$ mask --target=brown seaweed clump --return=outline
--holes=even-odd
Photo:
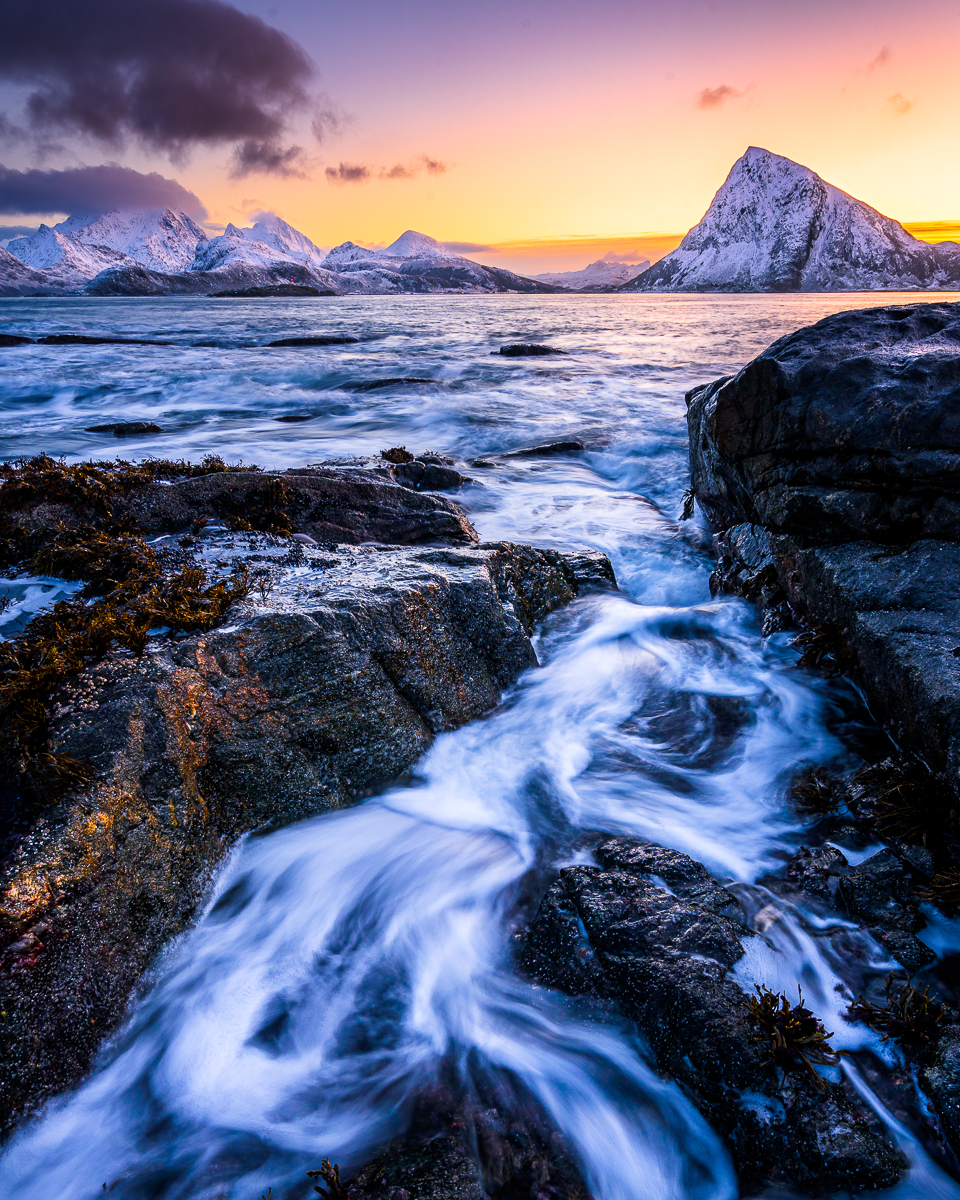
[[[841,1054],[828,1044],[833,1033],[827,1033],[819,1019],[804,1005],[802,995],[798,987],[798,1002],[793,1006],[786,996],[771,991],[760,985],[754,985],[757,995],[745,1001],[751,1019],[760,1031],[757,1040],[765,1044],[768,1055],[767,1062],[785,1075],[801,1069],[808,1072],[819,1090],[826,1091],[828,1086],[815,1069],[815,1065],[837,1065]]]
[[[313,1190],[326,1200],[350,1200],[349,1186],[342,1183],[340,1176],[338,1164],[331,1164],[329,1158],[324,1158],[319,1170],[306,1172],[309,1179],[322,1179],[327,1187],[315,1185]]]
[[[51,699],[69,679],[119,646],[142,656],[152,630],[165,629],[172,634],[207,630],[219,623],[228,607],[247,594],[249,584],[244,567],[227,578],[211,582],[202,569],[188,569],[172,574],[163,568],[154,550],[133,530],[110,519],[110,498],[160,478],[176,478],[238,469],[211,455],[198,465],[166,461],[66,464],[44,454],[30,460],[0,464],[0,565],[86,583],[78,596],[36,616],[16,639],[0,643],[0,793],[8,799],[6,819],[13,830],[26,827],[42,808],[84,783],[89,776],[84,764],[47,748]],[[57,523],[48,529],[27,532],[12,525],[8,513],[36,500],[65,502],[87,518],[79,527]]]
[[[923,988],[911,979],[896,979],[892,973],[887,976],[885,988],[886,1000],[884,1004],[875,1004],[867,1001],[861,996],[851,1004],[847,1016],[854,1021],[861,1021],[882,1034],[881,1041],[892,1041],[914,1056],[923,1057],[933,1048],[940,1036],[945,1014],[945,1006],[929,994],[929,987]]]

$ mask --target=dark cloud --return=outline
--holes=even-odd
[[[339,184],[363,182],[371,177],[370,169],[366,165],[358,164],[352,164],[341,162],[337,168],[327,167],[324,173],[330,182]]]
[[[425,171],[429,174],[444,174],[447,169],[447,164],[439,160],[433,159],[424,154],[409,164],[396,163],[392,168],[381,168],[378,174],[378,178],[385,180],[412,179],[417,177]]]
[[[169,207],[181,210],[197,220],[204,220],[208,213],[199,198],[175,180],[166,178],[157,173],[144,174],[133,169],[112,164],[55,170],[18,170],[0,165],[0,213],[35,214],[100,212],[113,208],[140,208]]]
[[[285,148],[274,141],[257,141],[253,139],[246,139],[234,151],[231,175],[235,178],[240,178],[254,172],[269,173],[287,177],[306,178],[308,162],[302,147],[294,146]]]
[[[29,235],[37,231],[35,226],[11,225],[0,225],[0,242],[9,240],[17,237]]]
[[[467,242],[442,242],[443,247],[455,253],[465,254],[473,252],[496,253],[500,252],[497,248],[491,245]]]
[[[714,88],[705,88],[699,93],[697,104],[702,109],[708,109],[717,107],[723,104],[726,100],[740,97],[743,93],[728,85],[724,84]]]
[[[25,120],[31,132],[42,139],[61,132],[86,135],[119,147],[130,139],[178,158],[194,144],[238,143],[235,170],[292,173],[299,151],[283,144],[288,122],[294,113],[309,113],[317,102],[310,90],[315,68],[305,52],[286,35],[257,18],[218,0],[47,0],[38,5],[22,0],[0,0],[0,79],[29,87]],[[329,118],[318,112],[319,130],[329,126]]]

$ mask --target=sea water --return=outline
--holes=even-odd
[[[527,1090],[566,1137],[596,1200],[727,1200],[738,1190],[722,1144],[681,1092],[654,1072],[644,1045],[627,1023],[529,984],[512,967],[510,940],[528,899],[559,865],[589,859],[584,832],[637,835],[686,852],[760,903],[763,931],[734,973],[746,993],[756,983],[803,994],[843,1048],[880,1047],[874,1034],[843,1019],[864,962],[883,969],[883,951],[861,934],[855,963],[837,956],[824,921],[763,891],[756,881],[803,841],[804,828],[785,800],[791,773],[804,764],[848,763],[880,737],[851,687],[801,671],[788,634],[763,638],[755,611],[741,600],[710,597],[710,534],[699,518],[680,520],[688,477],[684,392],[737,369],[776,338],[842,309],[916,300],[915,296],[477,296],[260,300],[74,298],[0,301],[1,330],[36,338],[52,332],[156,340],[166,345],[21,346],[0,348],[0,459],[46,453],[78,459],[220,456],[276,469],[377,452],[392,445],[468,458],[564,439],[584,442],[582,455],[511,459],[469,471],[475,481],[457,496],[483,539],[602,550],[613,560],[621,592],[584,598],[549,619],[536,641],[541,667],[528,671],[490,717],[440,738],[416,768],[416,780],[346,810],[238,844],[195,925],[158,963],[149,986],[82,1086],[19,1132],[0,1164],[7,1196],[88,1200],[99,1196],[253,1200],[269,1187],[281,1196],[328,1156],[349,1172],[403,1131],[416,1096],[452,1078],[468,1097],[507,1080]],[[896,1199],[960,1195],[849,1066],[851,1076],[913,1164]],[[56,580],[10,581],[9,623],[60,597]],[[152,421],[163,432],[120,440],[87,427],[121,421]],[[320,334],[350,335],[358,341],[325,347],[269,348],[269,341]],[[501,358],[503,343],[546,342],[565,355]],[[956,944],[952,922],[939,922],[940,944]]]

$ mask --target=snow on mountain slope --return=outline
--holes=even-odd
[[[4,249],[0,247],[0,295],[10,296],[35,294],[52,290],[46,272],[30,267]]]
[[[239,231],[246,237],[262,243],[288,257],[297,261],[319,267],[323,265],[325,253],[303,234],[274,214],[265,214],[249,229]]]
[[[734,292],[946,289],[960,286],[960,247],[954,243],[931,245],[916,240],[897,222],[829,184],[810,169],[763,149],[751,147],[734,165],[700,223],[691,229],[677,248],[621,291],[725,291]]]
[[[634,279],[650,266],[649,259],[638,263],[611,262],[604,260],[597,260],[580,270],[539,274],[532,278],[569,290],[593,290],[620,285]]]
[[[83,256],[72,253],[61,239],[66,238],[75,245],[112,251],[156,271],[171,272],[182,270],[194,259],[198,243],[206,240],[207,236],[191,218],[176,210],[159,208],[147,210],[114,210],[97,215],[75,214],[52,228],[59,249],[55,249],[43,225],[37,233],[11,243],[13,254],[34,266],[53,266],[65,256],[82,272]],[[93,273],[111,264],[104,261]]]
[[[147,210],[116,210],[102,214],[75,229],[65,229],[71,219],[57,227],[82,243],[104,245],[118,251],[154,271],[171,272],[183,270],[194,258],[198,244],[207,241],[207,235],[187,214],[167,208]]]
[[[42,224],[36,233],[10,241],[7,248],[9,253],[26,265],[45,272],[50,286],[67,288],[81,285],[107,267],[131,263],[131,257],[104,245],[88,244],[78,241],[75,235],[61,233],[58,229]]]
[[[449,252],[438,241],[426,235],[409,230],[383,251],[370,251],[349,242],[334,248],[324,261],[324,266],[340,275],[345,287],[370,293],[549,292],[558,290],[551,285],[530,279],[499,268],[487,267]]]
[[[339,277],[317,265],[300,261],[264,242],[248,236],[251,232],[229,224],[223,234],[202,243],[197,248],[197,254],[187,268],[187,273],[216,273],[219,288],[265,286],[285,282],[315,286],[322,291],[344,291]]]
[[[412,230],[407,230],[393,243],[383,251],[384,256],[403,258],[423,258],[427,257],[444,258],[454,258],[459,257],[450,253],[434,238]]]

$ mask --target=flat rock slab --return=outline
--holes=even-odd
[[[545,615],[585,592],[615,585],[609,562],[600,554],[569,555],[507,544],[384,548],[340,546],[323,549],[272,535],[219,533],[200,537],[190,554],[213,575],[243,562],[256,583],[251,597],[229,609],[224,626],[172,642],[161,635],[141,658],[120,649],[83,671],[52,698],[51,748],[89,762],[94,780],[43,817],[0,876],[0,982],[6,1015],[0,1026],[0,1120],[7,1126],[83,1076],[103,1036],[118,1025],[133,986],[164,944],[187,926],[223,853],[245,830],[289,822],[343,806],[410,768],[440,731],[455,728],[495,707],[503,689],[537,661],[529,636]]]

